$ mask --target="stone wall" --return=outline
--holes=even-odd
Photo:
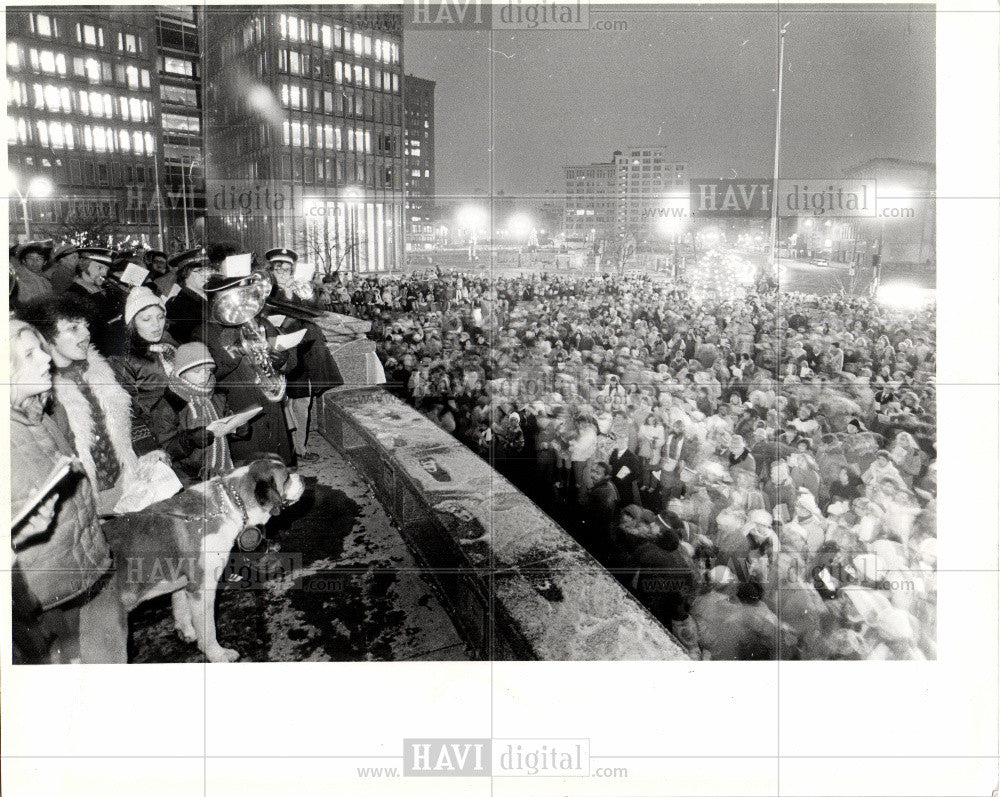
[[[392,514],[408,544],[440,588],[451,617],[469,645],[483,659],[598,660],[685,660],[686,654],[668,631],[574,540],[515,487],[461,443],[382,388],[332,390],[323,395],[318,414],[321,433],[363,472],[386,509]]]

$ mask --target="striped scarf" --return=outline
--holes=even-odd
[[[182,417],[182,425],[187,428],[195,428],[207,425],[220,418],[212,399],[215,391],[215,379],[214,374],[205,385],[196,385],[171,372],[168,376],[168,382],[171,390],[187,402],[186,413],[187,417]],[[233,470],[233,464],[226,437],[213,437],[213,441],[204,454],[204,471],[207,471],[206,478],[216,475],[227,474]]]

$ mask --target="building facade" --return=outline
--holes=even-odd
[[[157,70],[159,82],[161,154],[164,209],[160,212],[165,218],[169,234],[168,249],[182,251],[205,239],[204,151],[202,87],[202,6],[158,6],[156,18]]]
[[[904,265],[930,269],[936,261],[935,195],[936,169],[933,163],[893,158],[879,158],[854,166],[844,173],[848,177],[875,181],[878,204],[875,217],[847,220],[841,238],[834,238],[834,250],[850,247],[851,258],[864,266],[874,253],[883,264]]]
[[[109,9],[68,6],[7,9],[8,156],[12,182],[25,201],[15,195],[9,205],[11,237],[24,237],[23,211],[28,213],[33,238],[56,237],[109,245],[126,241],[161,246],[162,208],[155,199],[162,165],[162,138],[156,14],[152,7]]]
[[[615,162],[563,167],[565,180],[565,200],[561,232],[569,242],[592,242],[610,237],[615,229],[618,194],[617,176],[618,172]]]
[[[436,239],[435,187],[434,174],[434,98],[435,82],[410,75],[404,75],[404,147],[405,171],[404,178],[406,202],[405,217],[405,243],[407,251],[434,248]]]
[[[256,252],[277,245],[289,246],[324,270],[343,269],[356,272],[384,272],[402,265],[404,185],[401,17],[398,13],[360,5],[349,7],[313,6],[237,7],[209,9],[206,24],[206,216],[210,238],[226,239]]]
[[[666,147],[659,146],[629,147],[614,155],[617,185],[616,232],[618,236],[634,236],[638,239],[655,239],[659,234],[660,221],[664,210],[683,203],[677,197],[683,196],[686,204],[689,183],[686,163],[672,160]]]

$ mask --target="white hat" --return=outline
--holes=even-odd
[[[127,297],[124,312],[124,318],[126,325],[130,324],[136,315],[145,309],[155,305],[165,310],[165,305],[162,298],[156,295],[149,287],[140,286],[131,290]]]

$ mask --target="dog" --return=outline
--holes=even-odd
[[[104,529],[114,556],[117,585],[126,614],[144,601],[171,592],[175,630],[184,641],[196,643],[210,662],[234,662],[240,657],[236,650],[222,647],[217,640],[214,611],[217,586],[238,535],[248,528],[264,524],[302,496],[305,487],[302,479],[282,464],[271,460],[258,460],[225,476],[217,477],[193,486],[170,498],[151,505],[142,511],[115,516],[105,523]]]

